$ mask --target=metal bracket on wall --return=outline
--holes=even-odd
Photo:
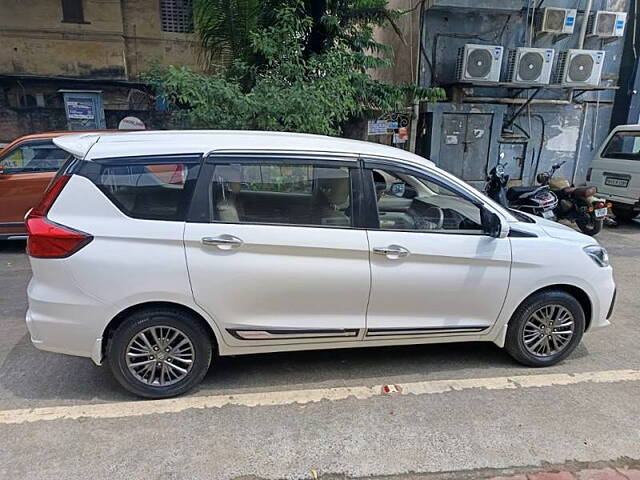
[[[541,87],[534,90],[533,92],[514,114],[507,120],[503,126],[503,130],[509,128],[514,123],[517,118],[531,103],[534,98],[539,94],[543,87]]]

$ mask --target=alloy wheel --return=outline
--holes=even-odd
[[[189,373],[193,366],[195,358],[195,349],[190,339],[180,330],[174,327],[166,326],[152,326],[137,333],[129,343],[126,350],[126,362],[129,372],[138,380],[148,385],[157,386],[166,386],[174,384],[185,378]]]
[[[550,304],[542,307],[533,312],[527,320],[522,331],[524,345],[528,352],[539,357],[548,357],[556,354],[564,350],[569,344],[574,335],[575,320],[573,315],[566,307],[556,304]]]

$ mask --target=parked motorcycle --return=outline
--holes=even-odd
[[[593,236],[599,233],[608,214],[608,206],[604,199],[596,197],[597,189],[593,187],[575,187],[568,179],[561,177],[554,177],[555,172],[566,162],[555,163],[549,171],[539,173],[536,179],[539,184],[549,187],[559,200],[555,213],[558,219],[567,219],[575,222],[583,233]]]
[[[492,199],[505,207],[519,210],[548,219],[555,220],[554,210],[558,204],[558,199],[547,185],[535,186],[530,187],[524,186],[519,186],[507,188],[509,177],[505,170],[506,164],[499,163],[490,171],[485,188],[485,193]],[[504,154],[501,154],[500,159],[504,159]]]

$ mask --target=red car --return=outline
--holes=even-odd
[[[24,223],[24,216],[28,210],[37,205],[46,188],[60,166],[71,156],[54,145],[52,139],[63,135],[85,133],[76,131],[61,131],[23,136],[15,140],[0,151],[0,239],[26,238],[26,229]]]

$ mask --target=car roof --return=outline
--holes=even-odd
[[[615,127],[614,131],[640,131],[640,124],[629,124],[625,125],[619,125]]]
[[[14,148],[18,144],[26,141],[37,140],[44,140],[53,139],[62,136],[83,134],[108,132],[111,130],[98,130],[76,131],[70,131],[57,131],[43,132],[34,134],[30,134],[19,137],[7,144],[4,148],[0,149],[0,155],[9,150]]]
[[[61,137],[53,140],[56,145],[80,158],[87,160],[133,156],[183,154],[193,153],[202,154],[219,151],[279,151],[307,153],[323,153],[339,155],[358,155],[377,157],[388,157],[422,165],[433,166],[432,162],[412,153],[397,148],[370,142],[318,135],[282,132],[249,131],[245,130],[175,130],[173,131],[142,131],[100,134],[89,134]]]

